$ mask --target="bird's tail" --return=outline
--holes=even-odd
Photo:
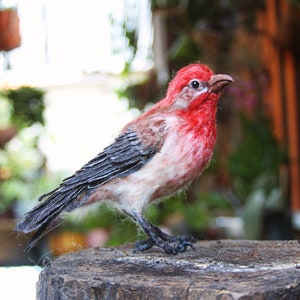
[[[27,214],[24,220],[20,221],[15,228],[15,230],[26,234],[33,232],[35,232],[29,242],[25,247],[25,251],[30,251],[43,236],[48,232],[48,228],[51,223],[63,212],[69,212],[80,206],[86,201],[87,195],[84,195],[84,188],[81,190],[76,189],[73,191],[63,191],[59,188],[49,193],[41,196],[39,200],[44,200],[42,199],[47,198],[45,201],[38,205],[29,212]],[[78,199],[78,195],[83,195],[79,201]]]

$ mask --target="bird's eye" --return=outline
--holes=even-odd
[[[200,84],[200,82],[199,81],[194,79],[194,81],[193,79],[190,83],[191,87],[195,89],[199,88]]]

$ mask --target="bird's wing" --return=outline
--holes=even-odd
[[[57,216],[64,211],[69,212],[85,204],[89,197],[95,189],[113,179],[117,177],[125,176],[138,170],[146,164],[160,149],[162,143],[160,139],[157,143],[148,144],[135,130],[129,129],[116,138],[114,142],[76,172],[71,176],[65,179],[58,188],[48,193],[41,196],[39,200],[47,199],[34,208],[26,215],[25,219],[16,226],[15,230],[26,233],[36,231],[26,249],[30,250],[45,233],[48,227]],[[147,126],[144,131],[147,132]]]
[[[140,138],[135,131],[127,130],[127,131],[115,139],[114,143],[107,147],[93,159],[91,160],[73,175],[65,179],[57,190],[57,191],[62,192],[73,190],[75,188],[83,186],[88,189],[94,189],[111,180],[117,177],[123,177],[140,169],[144,165],[160,150],[157,145],[145,146]],[[45,198],[48,194],[41,196],[41,198]]]

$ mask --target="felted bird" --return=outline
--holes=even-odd
[[[169,196],[186,187],[207,167],[211,159],[216,139],[216,122],[217,104],[223,88],[228,84],[233,82],[232,76],[224,74],[213,74],[212,70],[205,65],[196,63],[182,68],[169,83],[166,96],[149,110],[126,125],[112,144],[106,148],[71,176],[63,180],[60,186],[39,198],[42,202],[30,211],[22,221],[16,226],[15,230],[24,233],[35,232],[31,240],[27,245],[26,250],[30,250],[47,231],[51,223],[63,212],[70,212],[77,208],[101,201],[111,201],[121,211],[138,223],[148,236],[146,240],[138,241],[135,246],[135,251],[143,251],[156,245],[170,255],[186,251],[187,247],[194,249],[194,238],[189,236],[182,236],[174,237],[165,233],[145,219],[142,214],[144,209],[150,202]]]

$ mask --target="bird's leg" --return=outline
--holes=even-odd
[[[163,232],[157,227],[147,221],[140,215],[136,213],[133,213],[129,215],[137,221],[150,238],[142,241],[138,241],[135,246],[135,251],[144,251],[150,248],[155,245],[163,249],[166,253],[171,254],[176,254],[179,252],[185,252],[188,246],[195,250],[193,243],[196,242],[194,238],[190,236],[182,236],[174,237],[167,234]]]
[[[134,253],[138,252],[142,252],[149,249],[153,247],[154,243],[150,238],[147,239],[139,241],[138,240],[135,244],[134,251]]]

